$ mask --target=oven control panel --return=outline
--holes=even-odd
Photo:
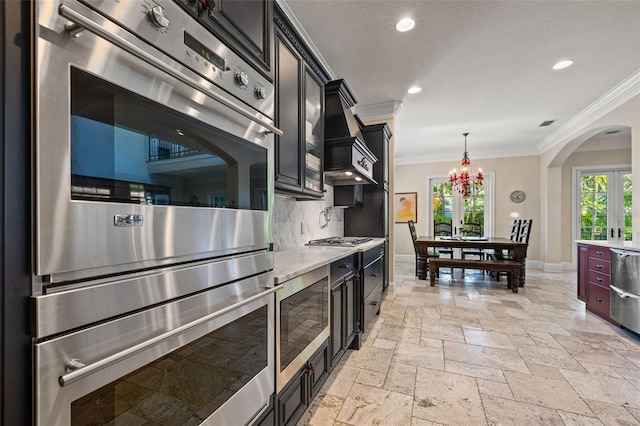
[[[78,0],[128,31],[150,46],[138,46],[156,56],[162,52],[163,60],[175,67],[184,66],[219,87],[270,118],[274,116],[274,87],[272,83],[228,47],[225,43],[210,32],[197,20],[193,6],[197,1],[189,0]]]

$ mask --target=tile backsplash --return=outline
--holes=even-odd
[[[326,191],[324,200],[302,201],[276,196],[274,203],[273,225],[274,229],[274,250],[279,251],[304,246],[309,240],[344,235],[344,210],[340,208],[333,209],[333,187],[325,184]]]

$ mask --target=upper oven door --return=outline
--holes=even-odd
[[[248,82],[235,69],[237,62],[206,30],[172,2],[116,1],[53,2],[47,0],[37,4],[36,111],[35,175],[36,189],[36,273],[53,283],[267,248],[272,241],[271,219],[273,200],[273,131],[273,92],[266,82]],[[191,63],[204,67],[192,72]],[[256,83],[255,92],[246,88]]]

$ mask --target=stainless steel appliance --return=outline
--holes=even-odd
[[[330,304],[329,271],[329,265],[325,265],[286,282],[282,284],[283,288],[276,292],[276,391],[280,392],[289,381],[295,375],[330,336],[329,317]]]
[[[37,3],[36,106],[36,274],[56,283],[269,247],[271,240],[271,210],[273,185],[272,134],[281,132],[273,126],[274,98],[272,84],[219,41],[172,0],[118,1],[83,0],[53,1],[44,0]]]
[[[273,265],[271,217],[273,201],[273,133],[281,133],[273,124],[273,86],[172,0],[44,0],[34,3],[36,52],[34,59],[35,89],[35,218],[33,310],[35,421],[38,425],[65,425],[82,423],[89,414],[98,424],[141,421],[169,424],[246,424],[268,409],[275,385]]]
[[[314,240],[310,240],[306,245],[313,246],[343,246],[350,247],[359,245],[368,242],[372,240],[372,238],[364,237],[339,237],[335,236],[337,237],[332,237]]]
[[[225,425],[250,423],[269,408],[274,389],[274,294],[278,287],[264,291],[272,282],[272,273],[264,273],[105,322],[97,323],[40,341],[35,346],[35,416],[37,425],[136,424],[200,424]],[[215,276],[210,264],[175,269],[170,276],[156,277],[171,286]],[[123,293],[120,300],[125,301],[128,293]]]
[[[610,296],[610,314],[611,318],[623,326],[637,333],[640,333],[640,252],[610,248],[611,256],[611,273]]]

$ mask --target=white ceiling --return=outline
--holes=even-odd
[[[356,111],[366,111],[375,104],[402,101],[403,105],[396,116],[395,139],[397,164],[461,159],[464,146],[463,132],[469,132],[468,149],[471,159],[536,154],[547,148],[549,138],[569,121],[624,81],[640,74],[640,1],[587,1],[539,0],[535,1],[377,0],[277,0],[300,24],[334,77],[345,79],[358,101]],[[396,21],[407,16],[417,21],[414,29],[403,34],[395,30]],[[567,69],[554,71],[552,65],[563,58],[572,58],[576,63]],[[406,90],[415,84],[423,89],[419,94],[409,95]],[[550,127],[537,127],[544,120],[557,120]],[[595,145],[608,150],[606,141],[601,138]],[[621,134],[611,135],[619,142]]]

